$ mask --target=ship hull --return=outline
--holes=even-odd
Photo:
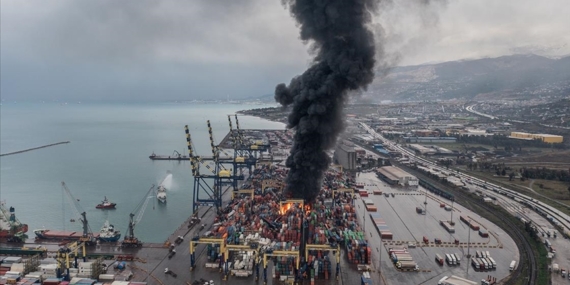
[[[53,240],[78,240],[84,235],[80,232],[70,231],[62,231],[46,230],[42,230],[40,231],[34,231],[35,234],[38,239]],[[98,234],[96,234],[95,237],[98,238]]]
[[[107,205],[98,204],[96,207],[98,209],[115,209],[116,204],[115,203],[111,203],[113,204]]]
[[[101,237],[101,236],[97,239],[100,240],[102,242],[118,242],[116,241],[120,240],[121,234],[118,234],[118,235],[111,237]]]
[[[28,226],[27,224],[23,224],[15,229],[15,230],[11,232],[10,230],[0,230],[0,238],[2,239],[6,239],[13,238],[15,233],[22,232],[22,233],[26,233],[28,230]]]

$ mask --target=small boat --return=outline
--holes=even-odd
[[[162,203],[166,203],[166,188],[163,186],[161,184],[158,188],[157,193],[157,199]]]
[[[111,203],[105,196],[104,200],[99,204],[95,207],[98,209],[115,209],[116,203]]]
[[[114,225],[110,224],[108,220],[106,220],[103,226],[100,231],[98,238],[101,242],[115,242],[119,240],[121,236],[120,232],[119,230],[115,230]]]

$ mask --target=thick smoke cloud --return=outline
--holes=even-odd
[[[349,91],[364,89],[374,79],[375,45],[373,33],[367,28],[371,21],[371,13],[377,10],[377,0],[334,0],[330,1],[308,0],[289,0],[284,2],[289,8],[292,15],[300,25],[300,39],[311,43],[316,54],[312,66],[301,75],[292,79],[288,86],[281,84],[277,85],[275,92],[275,100],[284,106],[292,105],[292,110],[288,118],[288,127],[296,129],[293,146],[285,165],[290,169],[287,179],[286,195],[295,198],[302,198],[309,202],[314,200],[319,191],[324,172],[330,164],[330,159],[325,151],[333,147],[339,134],[343,128],[343,117],[342,110]]]

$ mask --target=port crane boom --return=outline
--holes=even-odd
[[[71,207],[74,212],[73,217],[77,217],[81,221],[83,230],[83,235],[79,240],[88,244],[96,241],[91,230],[89,226],[88,221],[86,217],[86,213],[78,202],[79,200],[75,198],[71,192],[67,187],[63,180],[61,183],[66,196],[72,207]],[[75,221],[72,217],[71,222]]]
[[[155,186],[156,185],[152,185],[144,197],[139,203],[135,209],[129,214],[129,218],[128,233],[125,237],[121,245],[123,247],[141,247],[142,243],[139,239],[135,237],[134,233],[134,229],[136,225],[140,222],[147,207],[150,199],[154,198],[151,194]]]

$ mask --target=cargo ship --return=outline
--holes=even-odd
[[[34,232],[36,236],[36,238],[40,239],[55,240],[78,240],[83,237],[83,233],[80,231],[62,231],[43,229],[36,229],[38,230],[34,230]],[[99,233],[93,233],[93,234],[94,239],[99,237]]]
[[[99,240],[103,242],[115,242],[119,240],[121,236],[120,232],[119,230],[115,230],[114,225],[110,224],[108,220],[106,220],[103,226],[100,231],[100,233],[98,239]]]
[[[23,242],[29,237],[25,234],[28,230],[28,225],[20,223],[20,221],[16,218],[15,213],[15,207],[10,207],[8,211],[5,207],[5,203],[1,201],[0,206],[0,239],[9,241],[10,242]]]
[[[95,207],[98,209],[115,209],[116,203],[111,203],[105,196],[103,201]]]
[[[156,155],[154,152],[148,157],[152,160],[176,160],[180,161],[187,160],[190,158],[188,156],[180,154],[180,153],[175,150],[171,156],[161,155]]]

